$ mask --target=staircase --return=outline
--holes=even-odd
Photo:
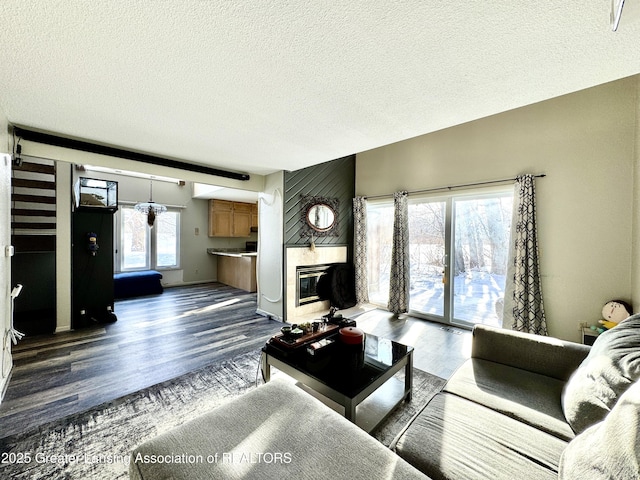
[[[35,159],[26,157],[20,164],[12,166],[12,193],[11,224],[12,242],[17,253],[32,252],[55,252],[56,216],[56,168],[53,160]]]

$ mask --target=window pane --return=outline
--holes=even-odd
[[[388,304],[390,266],[392,246],[393,222],[393,204],[367,204],[367,252],[369,295],[370,302],[384,305]]]
[[[440,316],[444,316],[444,290],[443,277],[445,253],[445,213],[446,203],[442,201],[420,201],[415,203],[410,203],[408,210],[409,215],[410,271],[411,286],[410,291],[410,309],[422,313]]]
[[[179,244],[178,240],[179,222],[179,212],[168,211],[163,213],[156,218],[156,224],[154,227],[156,230],[156,267],[172,267],[178,265],[178,250]]]
[[[145,216],[130,208],[123,207],[121,212],[122,218],[121,270],[149,268],[148,258],[149,244],[148,229]]]
[[[466,322],[501,326],[502,305],[504,300],[505,277],[507,265],[512,207],[512,193],[499,196],[470,199],[454,199],[454,247],[452,269],[453,318]]]

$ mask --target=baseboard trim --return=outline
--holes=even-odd
[[[178,287],[185,286],[190,286],[202,284],[213,283],[217,282],[217,280],[213,279],[215,280],[201,280],[185,282],[177,283],[173,283],[161,284],[166,288]]]
[[[256,313],[262,316],[268,317],[268,318],[284,322],[283,318],[280,316],[272,314],[260,309],[258,309],[257,308]]]

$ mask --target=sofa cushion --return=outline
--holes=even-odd
[[[495,362],[558,379],[566,382],[591,350],[588,346],[547,336],[539,335],[478,324],[474,326],[471,357]]]
[[[558,462],[567,442],[481,405],[449,393],[438,393],[412,421],[408,427],[394,443],[394,449],[399,455],[433,479],[498,480],[558,478]]]
[[[561,395],[565,382],[548,376],[473,357],[463,364],[448,381],[444,390],[488,407],[567,441],[573,439],[575,435],[565,418],[561,403]]]
[[[640,315],[634,315],[598,336],[587,357],[568,381],[563,392],[562,404],[565,417],[575,432],[580,433],[590,426],[600,421],[607,415],[622,393],[636,380],[640,377]]]
[[[325,478],[330,479],[345,478],[345,471],[351,479],[369,480],[373,478],[388,479],[425,479],[424,475],[396,455],[358,427],[286,379],[275,379],[195,419],[144,443],[132,452],[129,478],[155,480],[262,479],[292,478],[307,479]]]
[[[618,479],[640,479],[640,383],[636,381],[622,396],[604,420],[588,428],[569,443],[562,455],[559,470],[559,476],[560,480],[579,479],[601,480]]]

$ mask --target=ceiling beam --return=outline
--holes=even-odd
[[[247,181],[251,178],[249,174],[220,169],[156,156],[124,149],[97,144],[82,140],[73,139],[52,134],[40,132],[23,127],[14,126],[14,135],[19,138],[29,141],[77,150],[152,164],[205,174],[242,181]]]

